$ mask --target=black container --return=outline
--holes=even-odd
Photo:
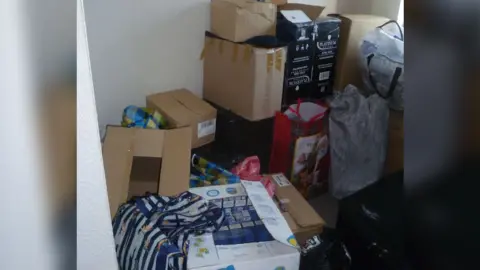
[[[314,25],[304,12],[299,10],[287,10],[278,12],[276,30],[276,35],[278,39],[288,43],[287,56],[285,67],[285,74],[283,94],[283,100],[282,104],[287,105],[295,103],[298,98],[306,98],[310,96],[311,88],[311,82],[314,53],[314,34],[313,36]]]
[[[213,143],[194,149],[192,149],[192,153],[196,154],[227,169],[231,169],[235,164],[241,161],[246,157],[255,155],[259,157],[261,164],[261,173],[267,173],[269,164],[273,133],[273,117],[257,121],[250,121],[238,115],[215,104],[209,103],[217,109],[216,131],[215,140]]]
[[[340,34],[340,26],[341,20],[336,17],[320,17],[315,20],[313,30],[315,38],[315,48],[313,64],[311,98],[323,98],[333,93],[334,73],[337,51]]]

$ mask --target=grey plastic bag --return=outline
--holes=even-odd
[[[329,182],[330,190],[331,195],[339,199],[343,198],[375,182],[381,177],[383,170],[386,156],[387,144],[387,135],[389,111],[387,101],[376,94],[365,97],[361,95],[357,88],[352,85],[348,85],[343,92],[340,92],[330,103],[331,112],[329,118],[329,125],[331,160],[331,170]]]
[[[404,110],[404,34],[403,36],[404,29],[396,21],[392,20],[370,31],[364,36],[360,45],[360,64],[362,72],[362,78],[366,87],[363,89],[368,95],[376,93],[388,101],[391,109],[398,110]]]

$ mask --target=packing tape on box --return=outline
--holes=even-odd
[[[232,61],[235,62],[236,62],[238,55],[239,45],[235,44],[234,44],[233,50]]]
[[[224,48],[223,43],[225,42],[223,40],[219,40],[219,50],[220,54],[223,54]]]
[[[267,67],[267,72],[271,72],[274,65],[277,71],[282,71],[283,65],[283,54],[282,52],[283,48],[272,49],[267,51],[267,59],[266,63]],[[236,62],[238,59],[239,50],[240,46],[244,47],[243,54],[243,61],[247,62],[251,59],[253,52],[253,47],[249,45],[234,44],[233,48],[232,57],[232,62]],[[200,60],[204,60],[207,47],[214,47],[217,39],[211,38],[207,38],[207,42],[200,55]],[[221,55],[224,51],[224,42],[227,42],[222,40],[218,40],[219,45],[218,46],[218,50]]]
[[[274,55],[269,53],[267,55],[267,72],[270,73],[271,73],[274,63]]]
[[[274,64],[277,71],[282,71],[283,63],[283,59],[282,48],[278,48],[276,49],[272,49],[271,51],[267,51],[267,71],[269,74],[272,70]],[[275,58],[275,62],[274,60]]]
[[[275,66],[278,71],[281,71],[283,66],[283,50],[281,49],[277,49],[275,52]]]
[[[207,38],[207,42],[208,41],[202,50],[200,57],[200,60],[204,60],[205,56],[205,52],[207,47],[209,46],[213,46],[215,42],[215,39],[211,38]]]
[[[252,53],[252,49],[249,45],[245,46],[244,50],[243,61],[247,62],[248,61],[250,60]]]

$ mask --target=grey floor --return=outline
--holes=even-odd
[[[313,199],[309,200],[309,202],[319,215],[324,219],[328,226],[334,228],[336,224],[338,208],[338,200],[333,197],[327,193],[327,194],[322,195]]]

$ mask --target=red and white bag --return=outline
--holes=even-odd
[[[328,107],[320,103],[304,102],[299,101],[298,104],[292,105],[284,112],[277,112],[275,116],[273,140],[269,170],[270,173],[283,173],[302,194],[306,198],[314,197],[328,191],[328,174],[330,162],[329,157],[329,146],[327,134]]]

